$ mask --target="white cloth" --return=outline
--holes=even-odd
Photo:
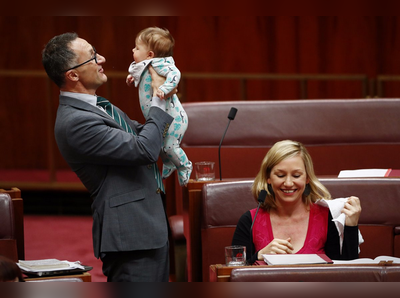
[[[141,76],[144,71],[152,61],[154,59],[147,59],[137,63],[134,61],[131,63],[128,69],[128,71],[132,76],[134,79],[134,83],[135,87],[137,87],[140,81]]]
[[[154,59],[147,59],[149,60],[144,60],[138,63],[137,64],[134,60],[129,66],[128,71],[132,76],[134,80],[134,84],[136,88],[137,87],[140,81],[141,76],[145,69],[150,65],[153,60]],[[166,109],[166,105],[165,101],[154,95],[152,98],[151,105],[159,108],[163,110],[164,112]]]
[[[344,236],[344,229],[346,216],[345,214],[341,212],[343,210],[344,206],[348,199],[349,198],[338,198],[331,200],[321,199],[316,202],[316,204],[326,207],[328,207],[331,213],[333,219],[331,220],[334,222],[339,234],[340,240],[340,253],[342,253],[342,249]],[[358,231],[359,245],[363,243],[365,241],[364,240],[359,230]],[[358,247],[358,252],[360,252],[360,247]]]

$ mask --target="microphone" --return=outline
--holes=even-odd
[[[220,181],[222,181],[221,161],[220,152],[221,146],[224,138],[229,126],[231,120],[234,120],[235,117],[237,112],[237,109],[233,107],[232,106],[228,115],[228,117],[229,121],[224,133],[220,142],[218,151],[219,165],[219,171]]]
[[[252,252],[253,244],[253,240],[252,231],[254,223],[256,219],[257,214],[261,204],[264,203],[267,194],[266,190],[262,189],[259,194],[258,199],[259,204],[258,205],[253,221],[251,225],[250,231],[251,241],[250,246],[251,250],[250,253],[250,257],[252,256],[253,250]]]
[[[234,120],[235,116],[236,116],[237,110],[236,108],[232,107],[229,113],[228,117],[230,120]]]

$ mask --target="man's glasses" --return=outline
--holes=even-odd
[[[96,65],[98,63],[97,60],[97,53],[95,48],[93,46],[94,55],[95,56],[90,59],[80,64],[66,70],[65,72],[67,72],[67,71],[75,69],[93,60],[95,60]]]

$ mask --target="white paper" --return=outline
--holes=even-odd
[[[391,256],[379,256],[374,259],[368,258],[362,258],[351,260],[332,260],[333,262],[333,264],[379,264],[379,262],[384,261],[386,262],[393,261],[393,263],[400,264],[400,258],[395,257]]]
[[[262,255],[263,257],[265,262],[270,265],[282,265],[303,264],[324,264],[328,262],[322,258],[317,254],[264,254]]]
[[[389,169],[360,169],[356,170],[343,170],[339,172],[338,178],[350,178],[369,177],[385,177]]]
[[[80,268],[78,269],[84,269],[84,268],[80,263],[79,261],[73,262],[66,261],[62,261],[55,259],[43,259],[41,260],[30,260],[28,261],[24,260],[20,260],[17,264],[21,269],[27,272],[45,272],[49,271],[68,270]],[[37,269],[34,267],[36,267],[40,266],[44,268],[42,269]],[[28,266],[30,267],[25,267]]]

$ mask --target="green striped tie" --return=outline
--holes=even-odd
[[[112,104],[106,99],[102,97],[98,96],[97,99],[97,105],[103,108],[125,131],[133,134],[136,135],[136,134],[132,129],[126,122],[119,114]],[[153,164],[152,165],[153,169],[158,186],[159,189],[165,193],[164,187],[160,173],[156,163],[155,163]]]

